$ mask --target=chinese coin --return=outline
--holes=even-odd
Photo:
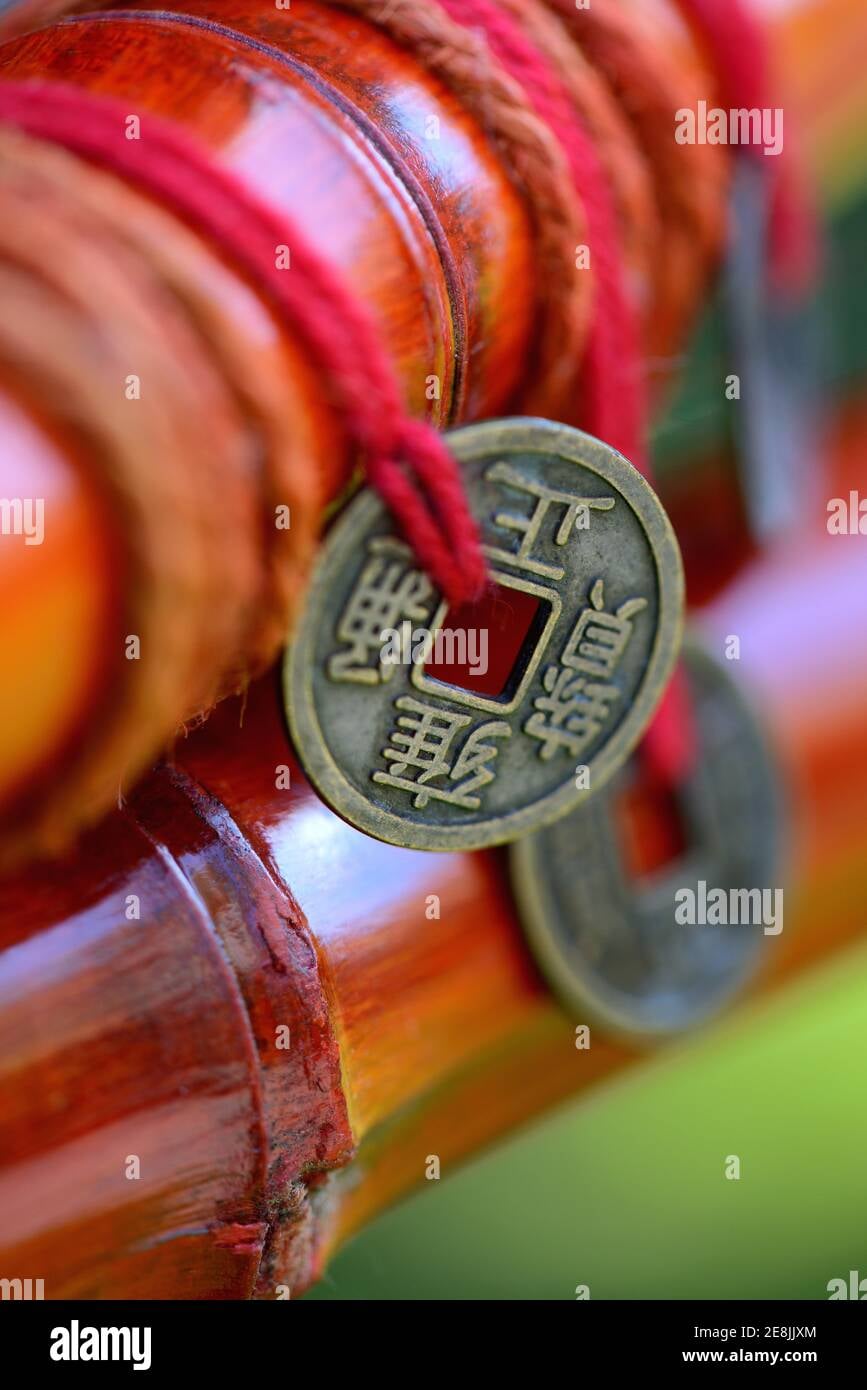
[[[627,867],[624,838],[616,812],[618,798],[627,793],[633,770],[627,764],[601,796],[510,849],[512,879],[521,919],[541,969],[571,1014],[587,1022],[596,1021],[625,1036],[647,1040],[686,1029],[715,1012],[755,973],[763,957],[767,938],[781,931],[783,890],[779,885],[781,842],[781,799],[779,781],[759,723],[725,669],[692,641],[684,643],[683,664],[692,699],[697,747],[694,767],[674,795],[681,827],[682,845],[670,861],[638,875]]]
[[[300,758],[315,787],[340,815],[371,835],[400,845],[435,850],[482,847],[513,839],[573,809],[623,764],[648,724],[675,663],[682,628],[683,582],[679,550],[666,514],[651,488],[625,459],[607,446],[573,429],[540,420],[514,419],[463,427],[449,435],[482,536],[491,582],[485,598],[471,609],[450,611],[394,529],[387,508],[367,489],[349,504],[322,547],[303,612],[286,656],[284,687],[290,728]]]

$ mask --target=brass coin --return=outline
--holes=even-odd
[[[626,867],[615,811],[616,798],[627,789],[631,771],[627,764],[599,798],[510,849],[512,880],[523,925],[537,960],[560,999],[577,1020],[599,1023],[625,1037],[649,1040],[684,1030],[716,1013],[752,977],[762,962],[769,937],[782,928],[780,875],[782,802],[778,778],[761,727],[725,668],[689,640],[681,657],[692,696],[698,747],[697,764],[676,795],[685,844],[673,860],[636,881]]]
[[[511,419],[464,427],[449,434],[481,532],[494,586],[481,607],[453,615],[396,534],[385,506],[367,489],[349,504],[324,543],[284,670],[284,691],[291,731],[300,760],[320,793],[346,820],[377,838],[408,847],[439,850],[480,848],[513,839],[567,812],[598,788],[626,759],[648,725],[676,659],[681,634],[683,582],[679,550],[665,512],[649,485],[620,454],[578,431],[542,420]]]

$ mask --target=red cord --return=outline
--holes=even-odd
[[[254,278],[310,349],[340,401],[347,433],[363,454],[367,478],[388,505],[419,560],[442,593],[455,605],[477,599],[487,581],[477,528],[468,507],[457,463],[437,431],[406,416],[395,374],[371,316],[335,270],[314,251],[288,217],[273,210],[178,127],[154,115],[143,117],[140,140],[125,137],[127,109],[117,101],[66,85],[33,81],[0,84],[0,117],[35,136],[63,145],[144,187],[224,249]],[[291,271],[276,268],[276,248],[284,244],[290,247]]]
[[[441,6],[455,22],[483,31],[497,61],[521,87],[532,108],[557,139],[566,156],[576,191],[585,209],[589,230],[591,263],[599,294],[588,346],[584,382],[585,428],[624,454],[644,474],[648,473],[644,441],[644,407],[638,322],[625,288],[618,217],[606,175],[593,141],[576,112],[558,72],[536,48],[518,24],[491,0],[438,0]]]
[[[715,71],[721,104],[728,109],[765,109],[775,104],[771,55],[766,28],[743,0],[677,0],[682,12],[706,46]],[[759,146],[746,150],[760,160],[771,183],[770,266],[775,282],[798,293],[815,277],[819,256],[818,222],[798,164],[795,143],[789,130],[783,152],[772,158],[764,157]],[[786,112],[787,124],[792,124]]]
[[[558,140],[567,157],[577,193],[583,202],[588,222],[592,266],[595,271],[598,295],[585,366],[585,428],[623,453],[646,478],[651,474],[645,439],[645,408],[638,318],[626,291],[618,217],[607,178],[593,141],[576,112],[559,74],[526,36],[518,23],[497,7],[493,0],[438,0],[453,20],[483,31],[496,58],[521,87],[533,108]],[[672,679],[641,745],[642,762],[651,779],[673,786],[685,778],[697,755],[697,744],[688,687],[680,671]]]

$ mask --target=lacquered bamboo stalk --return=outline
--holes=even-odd
[[[244,710],[230,700],[66,864],[17,877],[2,887],[0,978],[2,1268],[46,1280],[46,1296],[276,1297],[305,1287],[340,1241],[423,1177],[432,1154],[446,1173],[457,1160],[563,1097],[638,1059],[594,1029],[590,1051],[575,1050],[572,1022],[556,1009],[527,952],[512,905],[501,855],[430,855],[373,842],[329,812],[307,785],[288,746],[276,680],[254,686]],[[861,933],[867,892],[867,839],[861,790],[867,771],[867,651],[853,637],[867,623],[867,569],[858,537],[829,537],[818,515],[808,532],[752,567],[701,616],[706,638],[719,653],[732,632],[741,639],[740,675],[762,712],[790,791],[790,868],[784,933],[768,943],[767,987]],[[842,495],[859,477],[863,411],[842,427],[829,487]],[[277,771],[291,767],[291,789],[279,789]],[[430,894],[439,897],[440,918],[425,915]]]

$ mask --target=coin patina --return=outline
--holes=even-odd
[[[679,550],[665,512],[649,485],[623,457],[590,436],[546,421],[519,419],[463,427],[449,436],[482,537],[492,585],[479,605],[452,613],[396,532],[384,504],[367,489],[350,503],[324,542],[294,639],[287,650],[284,685],[290,727],[299,757],[317,790],[343,817],[369,834],[400,845],[431,850],[478,848],[511,840],[573,809],[621,766],[647,726],[675,662],[682,630],[683,582]]]
[[[638,877],[629,864],[616,806],[635,774],[634,764],[623,768],[600,797],[509,849],[512,879],[521,919],[539,965],[571,1015],[631,1038],[649,1040],[685,1030],[719,1011],[759,970],[767,945],[770,918],[762,916],[780,893],[781,798],[778,774],[757,719],[725,668],[691,640],[684,644],[683,664],[692,699],[697,746],[695,763],[673,798],[683,832],[682,845],[669,861]],[[698,913],[684,913],[683,903],[698,903]],[[717,912],[703,912],[709,900],[717,904]]]

